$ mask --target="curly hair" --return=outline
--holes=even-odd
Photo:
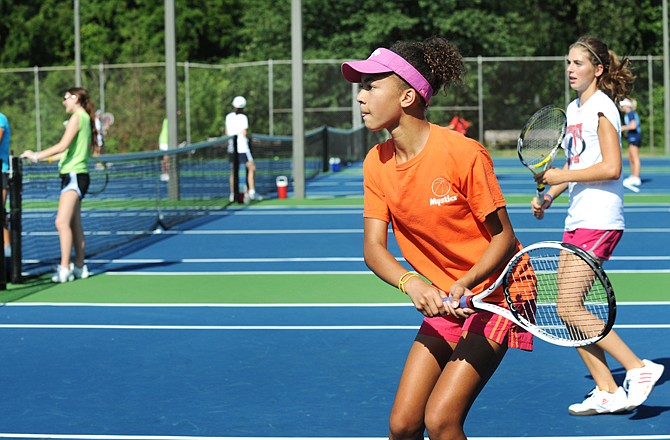
[[[597,80],[597,87],[617,103],[622,99],[630,96],[636,77],[630,69],[630,60],[626,57],[620,60],[614,51],[610,50],[606,44],[597,38],[590,36],[583,36],[570,46],[570,49],[578,46],[589,53],[590,60],[594,66],[602,65],[604,70],[603,74]]]
[[[452,84],[462,82],[465,71],[463,59],[457,47],[442,37],[433,36],[421,42],[411,42],[399,41],[393,44],[389,49],[402,57],[419,71],[432,87],[435,95],[442,89],[445,93]]]

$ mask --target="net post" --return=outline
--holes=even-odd
[[[178,154],[176,154],[174,149],[167,152],[168,160],[168,173],[169,177],[168,184],[168,192],[170,200],[181,200],[181,191],[179,179],[179,167]]]
[[[328,132],[328,126],[324,124],[322,134],[322,143],[323,161],[322,172],[329,172],[329,155]]]
[[[10,279],[12,284],[19,284],[23,282],[22,275],[22,245],[21,241],[22,227],[22,181],[23,177],[22,162],[19,157],[12,157],[12,168],[13,172],[9,184],[10,208],[10,241],[12,252],[10,269]]]
[[[0,291],[7,290],[7,275],[5,254],[4,250],[6,245],[4,241],[4,229],[6,226],[7,219],[6,218],[6,208],[5,203],[3,203],[0,212],[0,229],[3,233],[0,233],[0,244],[2,251],[2,261],[0,265]],[[0,171],[4,162],[0,157]]]

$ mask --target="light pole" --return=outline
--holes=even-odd
[[[75,55],[75,86],[80,87],[82,86],[81,61],[80,34],[80,15],[79,11],[80,1],[78,0],[74,0],[74,27],[75,45],[74,49]]]

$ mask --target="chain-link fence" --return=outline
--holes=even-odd
[[[574,97],[565,78],[565,57],[488,57],[466,58],[467,75],[464,83],[453,88],[448,94],[434,97],[429,110],[429,120],[445,126],[457,112],[471,123],[468,135],[493,148],[514,144],[517,132],[529,116],[540,107],[551,103],[564,106]],[[291,62],[287,60],[267,60],[255,62],[214,65],[183,62],[178,64],[179,142],[196,142],[223,134],[225,115],[232,110],[231,101],[235,95],[245,95],[249,104],[247,108],[252,132],[270,135],[288,135],[291,131]],[[158,137],[165,114],[165,68],[163,63],[86,65],[82,68],[84,85],[100,110],[114,114],[114,124],[106,132],[106,151],[110,153],[152,150],[158,148]],[[0,69],[2,112],[8,116],[12,129],[12,148],[16,153],[26,149],[43,149],[59,141],[66,116],[61,105],[63,92],[74,84],[74,66]],[[355,97],[358,87],[343,80],[340,73],[341,60],[304,60],[304,88],[305,126],[307,130],[326,125],[346,129],[361,124]],[[662,56],[636,56],[631,58],[637,79],[633,93],[643,125],[643,146],[654,152],[663,153],[663,107]]]

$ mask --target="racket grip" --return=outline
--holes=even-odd
[[[472,301],[471,296],[467,295],[462,295],[459,301],[459,308],[469,308],[473,309]],[[446,302],[451,301],[454,299],[451,297],[447,297],[443,298],[443,302]]]

